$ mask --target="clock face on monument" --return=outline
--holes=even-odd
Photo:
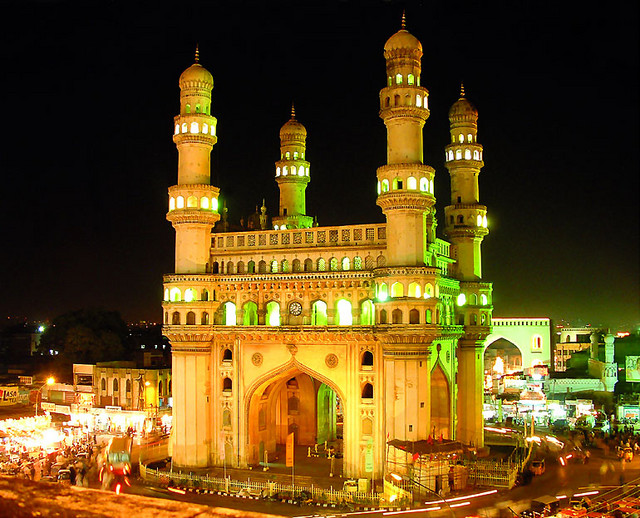
[[[298,302],[293,301],[290,305],[289,308],[290,314],[291,314],[295,316],[299,316],[302,312],[302,305]]]

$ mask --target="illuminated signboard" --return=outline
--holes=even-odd
[[[640,382],[640,356],[626,356],[625,366],[626,368],[626,382]]]

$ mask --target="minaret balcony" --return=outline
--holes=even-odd
[[[395,190],[382,193],[377,197],[376,204],[381,207],[384,214],[389,210],[414,210],[428,212],[435,204],[435,196],[429,193],[425,193],[417,191],[401,190]]]

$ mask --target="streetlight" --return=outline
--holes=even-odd
[[[431,504],[445,504],[450,513],[453,518],[456,516],[446,499],[442,497],[437,493],[431,489],[412,478],[408,477],[404,477],[392,472],[388,474],[397,481],[407,480],[434,495],[439,499],[428,503]]]
[[[46,382],[42,385],[38,391],[36,401],[35,415],[37,418],[38,414],[38,407],[40,403],[41,405],[42,395],[42,389],[46,386],[52,386],[55,382],[55,378],[51,376],[47,378]]]

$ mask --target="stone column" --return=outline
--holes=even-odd
[[[471,338],[461,338],[458,342],[457,352],[458,364],[458,371],[457,384],[458,388],[457,407],[458,424],[457,429],[457,439],[465,444],[472,444],[478,448],[484,447],[483,396],[484,361],[484,339],[478,340]]]

